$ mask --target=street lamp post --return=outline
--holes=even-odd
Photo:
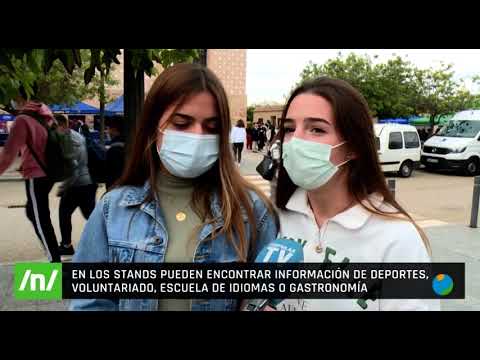
[[[127,147],[130,148],[136,131],[137,119],[142,110],[144,101],[144,72],[140,70],[136,71],[133,67],[131,60],[132,60],[130,50],[125,49],[124,56],[124,112],[126,128]]]

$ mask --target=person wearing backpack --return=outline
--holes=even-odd
[[[54,120],[52,112],[45,104],[35,101],[26,101],[20,96],[17,100],[18,113],[10,132],[8,139],[0,156],[0,174],[6,171],[14,161],[20,150],[22,157],[21,171],[24,179],[27,199],[26,212],[27,218],[31,221],[42,246],[50,262],[61,262],[60,258],[57,241],[50,217],[49,200],[49,194],[55,181],[47,176],[47,172],[43,165],[47,162],[46,150],[49,137],[49,128]],[[44,122],[42,124],[38,119]]]
[[[125,138],[123,134],[123,117],[114,117],[110,119],[108,126],[108,132],[112,140],[111,141],[110,146],[106,153],[106,180],[105,182],[107,191],[111,188],[114,183],[120,178],[123,172],[125,164]]]
[[[79,133],[70,129],[67,118],[62,115],[54,115],[58,125],[57,131],[69,136],[73,149],[73,174],[61,184],[57,195],[61,197],[59,211],[59,220],[62,239],[59,248],[60,255],[74,255],[74,249],[71,241],[72,225],[71,216],[78,207],[87,221],[95,206],[96,198],[97,184],[93,182],[89,172],[87,147],[85,138]]]
[[[99,140],[94,137],[93,133],[85,123],[80,129],[80,134],[85,138],[86,144],[87,153],[88,161],[88,169],[93,183],[105,183],[107,180],[107,168],[106,163],[107,151],[104,145],[101,144]]]

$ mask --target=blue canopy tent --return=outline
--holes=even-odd
[[[378,123],[383,124],[387,123],[404,124],[409,124],[409,122],[407,119],[399,118],[393,118],[391,119],[382,119],[378,120]]]
[[[96,115],[100,113],[99,109],[95,107],[79,101],[72,106],[55,104],[50,106],[51,111],[54,113],[60,113],[69,114],[76,115],[74,114],[83,115]]]
[[[0,114],[0,122],[13,121],[15,118],[15,116],[10,114]]]
[[[124,96],[122,95],[116,99],[112,102],[108,104],[105,106],[106,114],[107,115],[123,115],[124,111]]]
[[[15,116],[7,113],[4,114],[0,114],[0,146],[4,146],[7,140],[9,131],[8,122],[15,120]]]

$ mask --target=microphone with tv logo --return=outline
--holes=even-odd
[[[262,249],[255,260],[255,263],[298,263],[304,261],[303,247],[300,243],[293,240],[294,239],[278,238]],[[262,311],[267,305],[275,308],[284,299],[250,299],[242,309],[244,311]]]

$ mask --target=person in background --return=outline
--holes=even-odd
[[[268,120],[266,126],[266,144],[268,145],[270,141],[271,135],[271,124],[270,120]]]
[[[262,123],[260,123],[258,127],[258,149],[261,153],[263,151],[267,138],[266,132],[266,128],[264,124]]]
[[[252,129],[252,148],[253,152],[258,152],[258,140],[259,138],[258,125],[259,124],[255,123]]]
[[[247,142],[246,146],[247,150],[252,150],[252,126],[250,122],[247,126],[246,131],[246,136]]]
[[[106,153],[106,165],[107,169],[106,174],[107,177],[106,182],[106,186],[107,190],[111,188],[114,183],[120,178],[123,172],[125,165],[126,151],[125,146],[126,140],[123,133],[124,125],[124,118],[120,116],[109,118],[107,125],[107,130],[111,140],[110,145]]]
[[[59,188],[57,195],[61,197],[59,211],[59,220],[62,239],[59,248],[58,248],[60,255],[74,255],[74,250],[71,239],[72,227],[72,223],[71,218],[74,211],[79,207],[83,216],[87,221],[95,206],[97,185],[93,182],[89,173],[88,164],[88,157],[85,139],[80,133],[70,130],[68,123],[68,119],[62,115],[54,115],[58,125],[57,131],[65,133],[69,135],[72,142],[74,154],[73,165],[73,175],[62,183]]]
[[[27,197],[26,213],[27,217],[31,222],[43,248],[50,262],[61,262],[58,250],[58,245],[54,229],[51,222],[49,204],[49,194],[53,187],[54,182],[50,180],[37,159],[45,165],[46,161],[45,151],[48,135],[47,128],[54,123],[53,113],[45,104],[35,100],[27,101],[25,92],[17,98],[15,103],[17,115],[6,143],[0,156],[0,175],[7,170],[21,151],[22,159],[21,171],[25,181],[26,199]]]
[[[270,124],[270,136],[268,140],[269,144],[272,144],[274,140],[276,135],[275,126],[272,124]]]
[[[79,119],[79,121],[78,119],[75,126],[75,130],[80,133],[83,125],[84,125],[84,122],[83,121]]]
[[[246,139],[246,133],[245,126],[243,120],[238,120],[235,127],[232,128],[231,135],[231,141],[233,146],[234,158],[237,163],[239,167],[241,163],[241,155]]]

